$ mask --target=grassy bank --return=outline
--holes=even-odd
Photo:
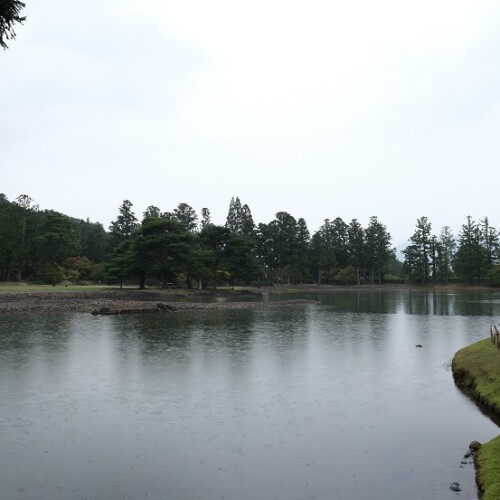
[[[477,473],[476,479],[481,495],[482,500],[496,500],[500,499],[500,435],[482,446],[479,451],[475,460]]]
[[[473,344],[458,351],[455,355],[452,363],[453,375],[457,385],[468,393],[482,405],[500,416],[500,352],[488,338]]]
[[[496,419],[500,419],[500,352],[489,338],[473,344],[458,351],[455,355],[452,362],[453,376],[458,386],[477,401],[478,405],[493,413]],[[500,500],[500,435],[482,446],[476,456],[477,483],[483,500]]]

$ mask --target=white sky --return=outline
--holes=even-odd
[[[0,190],[12,201],[20,194],[29,194],[42,209],[55,209],[71,216],[101,222],[107,228],[124,199],[129,199],[138,218],[149,204],[170,211],[183,201],[200,211],[207,206],[215,223],[223,224],[232,195],[249,205],[256,222],[270,222],[279,210],[305,219],[312,234],[326,218],[358,219],[365,227],[373,214],[390,229],[395,247],[412,235],[417,217],[428,216],[437,235],[445,224],[457,234],[467,215],[477,220],[487,215],[492,225],[500,228],[498,193],[500,143],[500,3],[492,1],[431,0],[350,0],[266,1],[209,0],[121,0],[74,2],[59,0],[26,0],[27,23],[17,29],[17,38],[0,56],[0,94],[3,98],[0,125]]]

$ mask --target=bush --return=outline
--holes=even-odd
[[[335,282],[342,285],[353,285],[358,283],[358,279],[356,271],[353,266],[350,265],[345,268],[340,270],[335,277]]]
[[[36,272],[35,281],[41,283],[54,285],[66,279],[66,277],[63,268],[56,264],[47,264],[40,267]]]
[[[390,273],[384,275],[383,282],[389,284],[403,284],[405,280],[398,276],[396,276]]]
[[[488,283],[495,286],[500,286],[500,265],[495,265],[497,266],[492,267],[488,275]]]

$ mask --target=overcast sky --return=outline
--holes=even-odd
[[[249,3],[236,0],[119,0],[75,2],[60,0],[25,0],[27,20],[8,50],[0,52],[0,93],[2,105],[0,125],[0,190],[12,201],[20,194],[29,194],[42,209],[51,209],[109,226],[124,199],[130,199],[138,219],[149,204],[170,211],[183,201],[199,212],[207,206],[215,223],[224,224],[232,195],[249,205],[256,222],[270,222],[279,210],[305,219],[312,234],[326,218],[358,219],[365,227],[373,214],[388,227],[396,246],[412,235],[417,217],[428,216],[437,235],[445,224],[457,233],[469,214],[476,220],[488,215],[491,225],[500,228],[499,178],[500,138],[500,5],[497,1],[425,0],[340,0],[253,0]]]

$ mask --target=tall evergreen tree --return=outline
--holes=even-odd
[[[310,264],[310,234],[305,219],[301,218],[297,219],[296,232],[296,246],[294,267],[296,276],[294,281],[302,284]]]
[[[325,280],[332,283],[339,271],[347,266],[349,262],[348,239],[348,226],[339,216],[332,221],[325,219],[323,224],[313,237],[311,249],[313,259],[316,263],[316,273],[318,284]]]
[[[227,240],[224,249],[223,256],[222,269],[228,272],[230,276],[230,282],[233,287],[237,284],[249,283],[258,277],[259,268],[252,242],[250,238],[242,234],[236,234],[229,232]]]
[[[24,194],[17,197],[14,203],[14,210],[13,212],[16,230],[15,235],[15,249],[17,272],[17,281],[21,281],[24,266],[27,260],[29,260],[30,250],[33,244],[33,226],[29,223],[35,221],[34,215],[39,209],[38,205],[33,204],[33,199],[27,195]],[[31,230],[32,238],[28,237],[27,232]]]
[[[320,286],[324,280],[324,271],[325,261],[328,260],[328,255],[329,255],[327,246],[321,230],[317,230],[312,236],[310,244],[310,264],[314,282]]]
[[[211,217],[210,210],[207,208],[202,208],[201,213],[202,218],[200,224],[200,230],[202,230],[211,224]]]
[[[459,235],[459,243],[457,251],[453,258],[453,268],[458,278],[469,284],[476,282],[480,282],[485,276],[488,268],[487,261],[487,254],[482,242],[482,233],[480,225],[471,218],[469,215],[465,224],[463,224]]]
[[[485,250],[486,258],[486,267],[489,269],[498,263],[499,259],[499,236],[498,231],[494,227],[490,226],[489,222],[488,217],[484,217],[480,222],[483,244]]]
[[[314,268],[315,268],[313,272],[316,277],[316,280],[319,285],[325,282],[329,283],[333,282],[334,277],[338,271],[336,264],[336,256],[334,250],[334,244],[331,227],[333,225],[329,219],[325,219],[323,224],[313,236],[311,243],[311,254]]]
[[[157,207],[153,205],[149,205],[143,213],[143,219],[148,218],[156,218],[161,217],[161,210]]]
[[[70,218],[63,214],[52,210],[46,212],[45,221],[41,229],[37,240],[41,249],[41,264],[61,264],[67,257],[71,256],[78,255],[81,249],[74,227]]]
[[[437,266],[438,280],[444,284],[448,284],[452,271],[452,261],[456,245],[455,239],[449,226],[444,226],[441,230],[438,243],[438,261]]]
[[[133,204],[128,200],[124,200],[122,204],[119,208],[119,214],[116,220],[112,222],[109,228],[112,234],[117,240],[121,241],[126,238],[131,237],[133,232],[139,227],[138,221],[132,209]]]
[[[348,247],[349,263],[354,267],[357,278],[357,284],[361,284],[361,276],[363,275],[364,280],[364,273],[365,261],[365,237],[364,230],[359,222],[354,218],[350,223],[347,230],[348,236]]]
[[[293,216],[286,212],[277,212],[275,219],[268,224],[259,224],[258,243],[258,253],[263,263],[272,274],[273,278],[276,283],[282,284],[292,278],[290,272],[297,254],[297,222]]]
[[[123,285],[123,281],[134,276],[139,272],[136,267],[137,262],[135,249],[133,243],[133,236],[140,226],[136,217],[132,209],[133,203],[125,199],[119,209],[119,214],[116,220],[112,222],[109,227],[113,243],[113,250],[106,264],[107,273],[110,279],[118,278],[120,283],[120,289]],[[144,288],[144,273],[142,271],[140,287]]]
[[[332,250],[335,257],[335,267],[334,274],[336,275],[339,271],[347,266],[349,257],[348,250],[348,225],[339,216],[333,220],[330,226],[330,235],[329,239],[332,245]]]
[[[242,208],[240,199],[237,196],[236,199],[232,196],[230,203],[226,220],[226,226],[231,232],[236,233],[241,232],[241,226],[242,222],[241,213]]]
[[[367,265],[370,270],[370,281],[373,283],[377,282],[382,285],[383,279],[387,264],[390,258],[394,253],[390,246],[391,236],[385,225],[380,222],[376,216],[372,216],[368,225],[365,231],[366,239],[366,245]]]
[[[81,249],[74,226],[71,219],[67,216],[58,212],[52,211],[43,211],[43,223],[35,240],[36,245],[38,249],[37,253],[39,257],[36,268],[36,278],[41,281],[54,284],[66,278],[62,267],[63,261],[69,257],[79,255]]]
[[[246,203],[241,208],[241,234],[252,239],[253,240],[255,233],[255,225],[250,208]]]
[[[412,243],[405,251],[406,258],[407,262],[405,267],[412,280],[423,284],[427,284],[431,275],[431,264],[433,252],[433,241],[431,233],[431,224],[426,217],[422,217],[417,220],[415,232],[410,239]]]
[[[81,254],[95,263],[99,263],[103,262],[111,250],[111,244],[109,235],[100,223],[92,223],[87,218],[87,221],[79,220],[75,222],[75,227],[77,234],[77,238],[81,246]]]
[[[209,272],[202,284],[203,288],[208,284],[215,288],[217,285],[217,280],[218,272],[223,269],[226,248],[230,233],[227,227],[211,224],[206,224],[199,233],[199,240],[201,248],[205,253],[204,257],[206,266],[208,268]]]
[[[158,277],[162,288],[166,288],[168,283],[175,282],[176,276],[180,273],[189,273],[191,252],[194,248],[194,237],[183,223],[164,217],[157,218],[145,218],[138,233],[135,243],[138,263],[142,268],[146,276]]]
[[[197,224],[198,218],[195,210],[191,206],[186,203],[180,203],[177,208],[173,212],[173,218],[177,221],[184,225],[184,226],[188,231],[193,232],[197,229]]]

